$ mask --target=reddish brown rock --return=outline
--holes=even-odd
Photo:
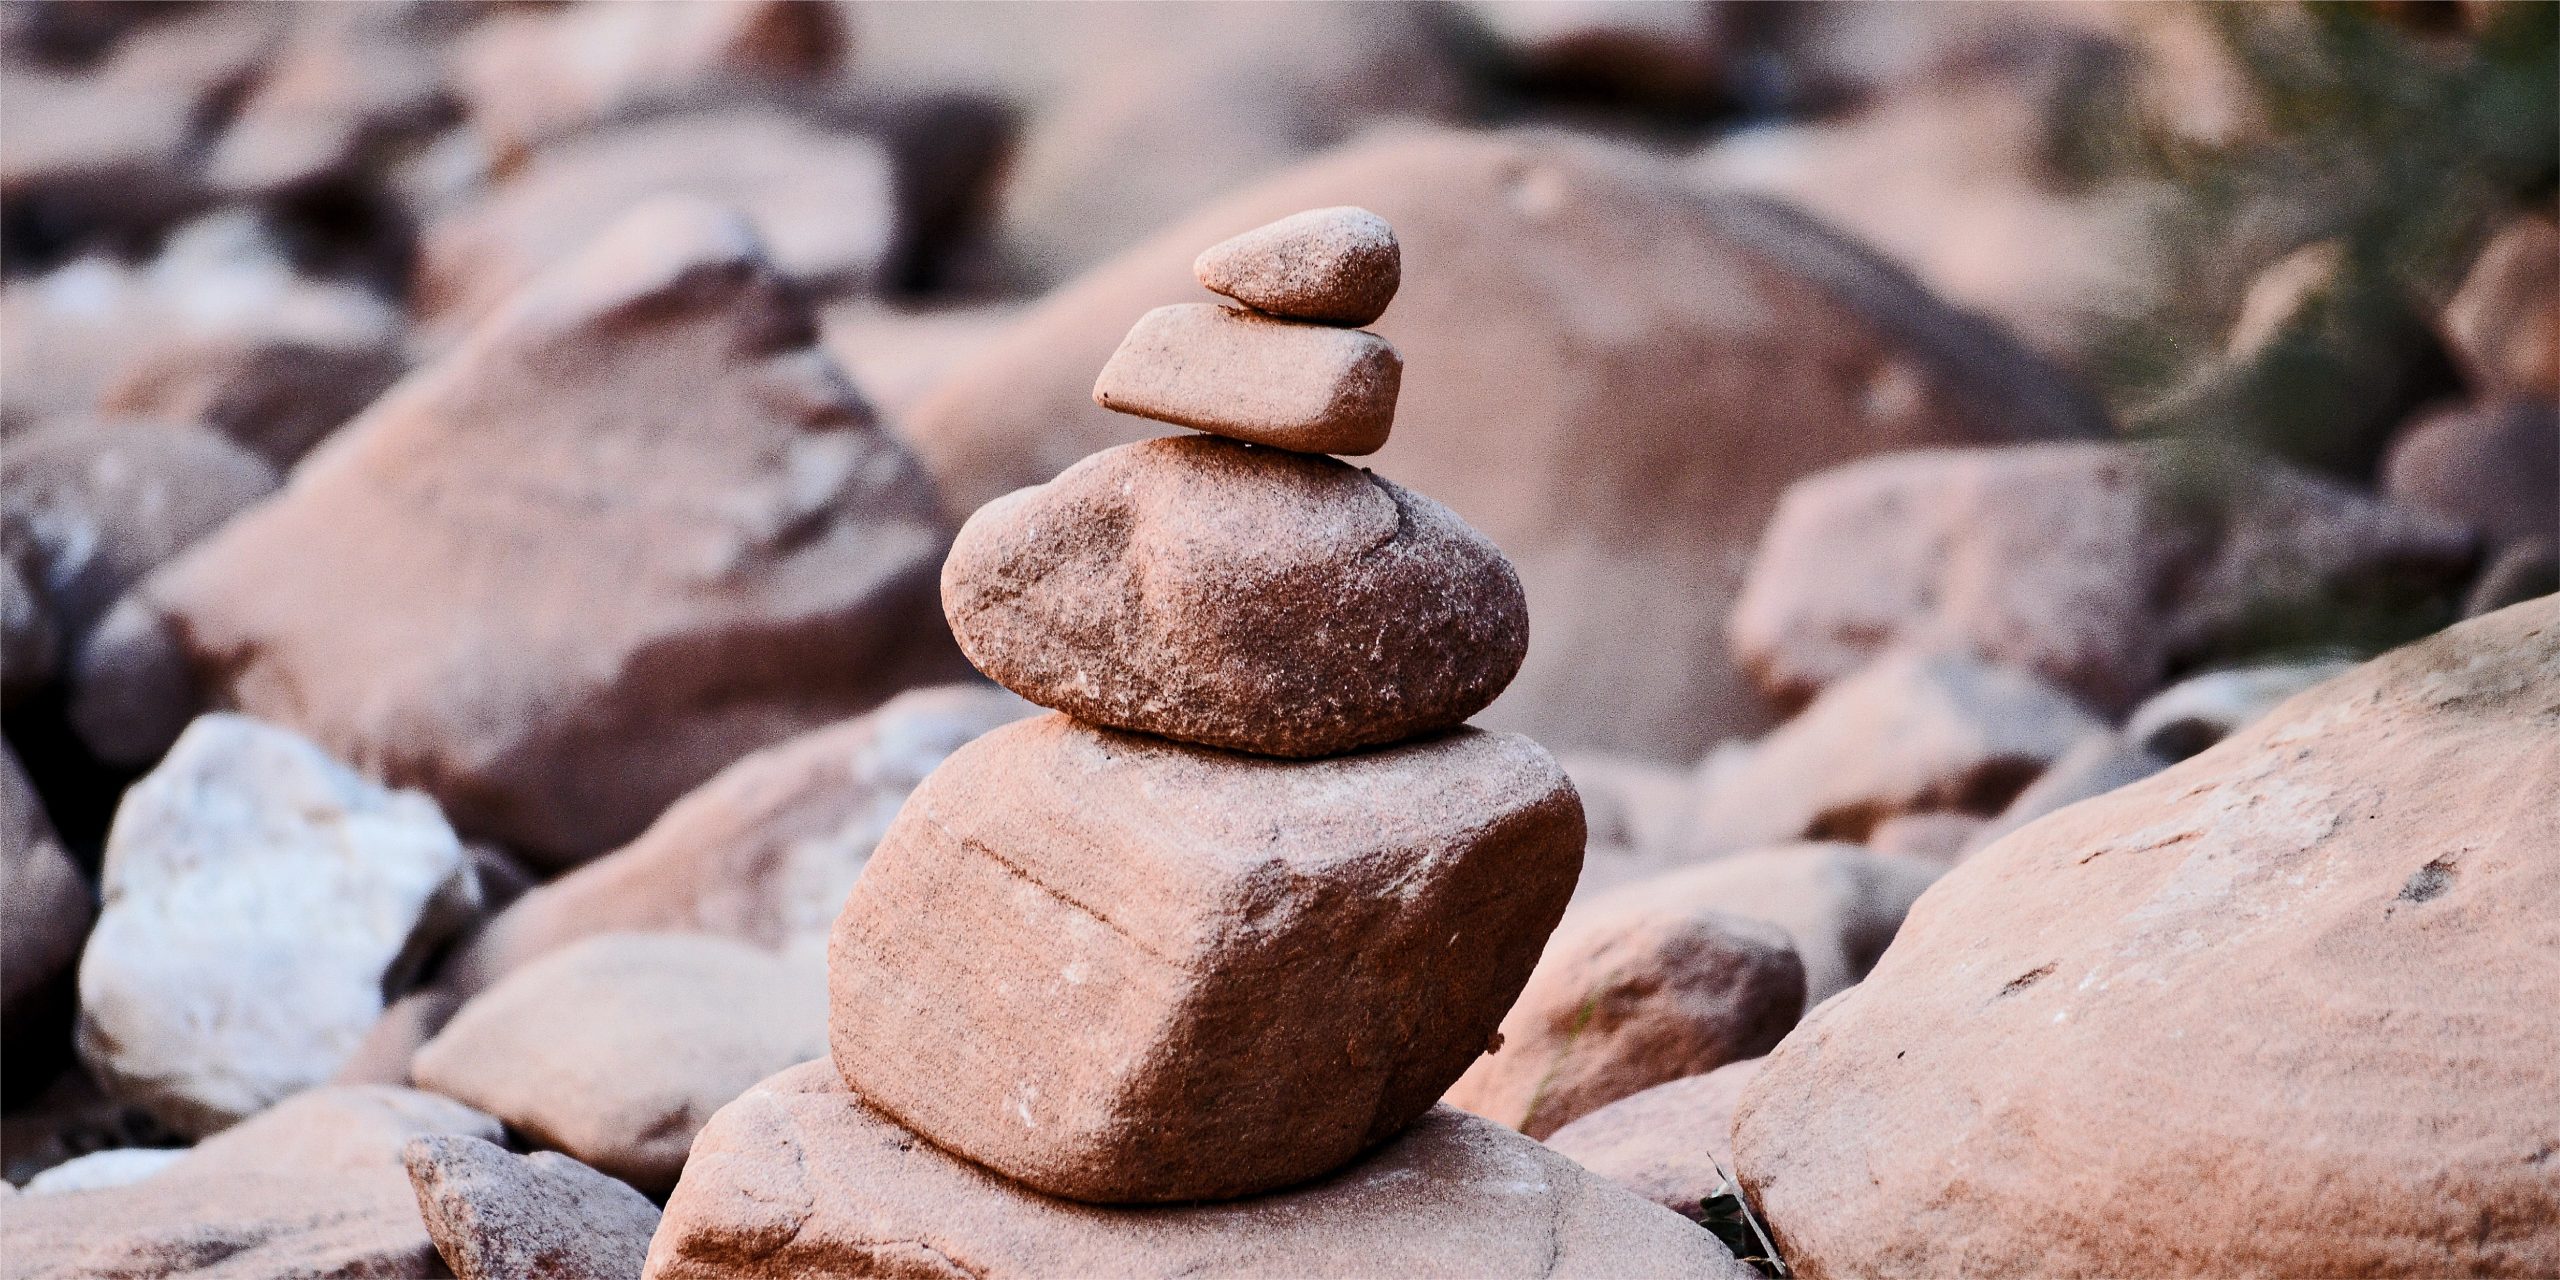
[[[1861,840],[1883,819],[1909,812],[1956,809],[1988,816],[1997,811],[2074,743],[2104,726],[2068,695],[2033,676],[1953,652],[1930,655],[1894,654],[1827,689],[1804,710],[1746,752],[1718,755],[1703,765],[1683,840],[1692,858],[1798,838]]]
[[[2426,416],[2408,426],[2395,441],[2383,464],[2381,491],[2392,501],[2456,521],[2475,531],[2493,548],[2531,539],[2560,537],[2560,405],[2516,401],[2508,404],[2452,409]]]
[[[655,197],[679,196],[719,202],[744,214],[767,248],[773,269],[804,288],[828,294],[876,284],[896,235],[895,180],[889,152],[877,138],[832,130],[785,113],[742,107],[632,122],[547,149],[509,175],[488,194],[429,224],[421,234],[417,286],[420,312],[441,332],[460,334],[554,264],[575,256],[637,205]]]
[[[532,962],[465,1004],[411,1062],[417,1083],[489,1111],[535,1143],[554,1148],[646,1191],[661,1193],[674,1185],[695,1134],[713,1111],[761,1077],[822,1051],[826,1037],[824,977],[814,957],[795,963],[728,939],[684,934],[610,934],[588,939]]]
[[[1144,1208],[1102,1208],[1047,1198],[946,1153],[850,1093],[826,1063],[809,1063],[767,1081],[723,1109],[706,1129],[651,1248],[649,1280],[771,1280],[820,1274],[1015,1277],[1070,1275],[1287,1277],[1358,1274],[1481,1280],[1672,1275],[1739,1279],[1749,1274],[1709,1235],[1502,1128],[1438,1107],[1371,1156],[1323,1182],[1238,1202]]]
[[[1585,1168],[1663,1207],[1693,1218],[1701,1217],[1704,1200],[1730,1190],[1735,1166],[1732,1139],[1732,1121],[1743,1089],[1756,1077],[1765,1059],[1753,1058],[1650,1088],[1609,1104],[1555,1131],[1544,1140],[1547,1146]]]
[[[519,1156],[479,1138],[458,1135],[414,1138],[404,1150],[404,1161],[427,1229],[440,1256],[460,1280],[637,1280],[660,1217],[659,1209],[633,1188],[555,1152]]]
[[[1798,701],[1894,648],[1963,650],[2044,678],[2106,712],[2121,712],[2160,683],[2170,670],[2288,614],[2317,621],[2389,591],[2447,588],[2469,567],[2473,546],[2461,529],[2431,515],[2384,503],[2284,464],[2236,452],[2123,444],[1908,453],[1841,467],[1793,487],[1770,524],[1733,620],[1734,649],[1764,687]]]
[[[1784,928],[1689,900],[1657,901],[1639,881],[1575,909],[1555,932],[1521,995],[1500,1022],[1500,1050],[1477,1060],[1447,1093],[1446,1102],[1539,1137],[1628,1094],[1768,1052],[1795,1022],[1805,1007],[1806,969]]]
[[[1190,266],[1201,246],[1308,208],[1356,203],[1392,222],[1404,250],[1404,283],[1378,329],[1408,363],[1394,436],[1375,459],[1381,473],[1446,503],[1514,560],[1538,625],[1522,675],[1484,723],[1531,732],[1549,746],[1694,760],[1715,740],[1759,730],[1767,713],[1725,653],[1729,608],[1779,495],[1794,479],[1881,449],[2105,434],[2100,410],[2017,344],[1934,300],[1896,270],[1801,219],[1754,199],[1695,194],[1671,168],[1630,152],[1552,136],[1401,131],[1365,141],[1217,201],[1049,298],[918,407],[907,429],[957,510],[1050,478],[1093,451],[1152,433],[1149,425],[1090,403],[1092,376],[1143,310],[1198,297]]]
[[[867,1099],[934,1141],[1047,1193],[1089,1201],[1146,1202],[1236,1197],[1302,1181],[1336,1169],[1414,1121],[1485,1046],[1570,894],[1584,834],[1578,799],[1556,764],[1528,739],[1469,730],[1367,753],[1308,762],[1278,762],[1114,732],[1052,715],[998,729],[960,750],[915,791],[845,906],[830,954],[834,1062]]]
[[[516,300],[449,356],[403,383],[298,472],[290,490],[156,574],[133,598],[144,611],[100,660],[142,665],[163,649],[214,697],[291,725],[376,775],[431,791],[460,827],[556,868],[625,842],[671,801],[744,752],[843,717],[958,664],[932,615],[932,571],[948,535],[929,483],[814,346],[814,325],[737,218],[696,203],[649,205]]]
[[[972,684],[910,691],[861,716],[750,754],[685,796],[633,843],[535,890],[496,918],[448,961],[440,983],[453,992],[475,992],[532,960],[585,937],[611,932],[698,932],[726,936],[767,949],[815,954],[822,949],[835,915],[909,792],[951,752],[985,731],[1034,713],[1036,708],[999,688]]]
[[[1228,306],[1179,304],[1155,309],[1140,318],[1102,370],[1092,392],[1096,403],[1118,412],[1169,422],[1242,441],[1308,453],[1358,455],[1376,452],[1389,438],[1403,362],[1390,345],[1370,332],[1280,321]]]
[[[54,1195],[22,1195],[0,1200],[0,1255],[15,1275],[76,1278],[187,1276],[210,1280],[269,1280],[273,1277],[361,1276],[374,1280],[428,1280],[444,1273],[405,1177],[394,1171],[246,1171],[187,1177],[167,1173],[123,1186]]]
[[[1200,253],[1192,268],[1201,285],[1265,314],[1348,327],[1367,325],[1382,315],[1401,281],[1401,249],[1388,222],[1363,208],[1341,206],[1298,213],[1226,239]]]
[[[2548,1165],[2560,1145],[2560,1072],[2540,1010],[2560,1006],[2560,860],[2560,799],[2560,597],[2516,606],[2399,650],[2299,696],[2256,725],[2161,774],[2025,826],[1956,868],[1922,901],[1868,981],[1818,1010],[1774,1052],[1742,1101],[1734,1133],[1741,1176],[1798,1275],[2543,1275],[2560,1269],[2560,1186]]]
[[[968,658],[993,679],[1032,700],[1094,722],[1218,747],[1291,757],[1331,754],[1455,727],[1495,698],[1517,669],[1528,640],[1527,610],[1511,567],[1491,543],[1430,498],[1329,458],[1268,450],[1192,435],[1145,442],[1100,453],[1051,482],[988,505],[969,520],[943,568],[944,611]]]
[[[2553,401],[2560,398],[2560,224],[2544,213],[2518,217],[2497,235],[2482,252],[2442,316],[2442,326],[2449,343],[2475,381],[2492,395]]]

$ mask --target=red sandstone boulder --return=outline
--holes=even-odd
[[[1695,897],[1657,897],[1650,882],[1639,880],[1576,908],[1555,931],[1526,986],[1500,1023],[1498,1050],[1477,1060],[1446,1094],[1446,1102],[1539,1137],[1628,1094],[1767,1052],[1793,1026],[1805,1007],[1806,967],[1782,926],[1725,911]]]
[[[933,571],[948,535],[930,484],[815,347],[814,324],[737,218],[696,203],[645,208],[496,314],[456,351],[403,383],[298,472],[287,491],[147,581],[101,660],[187,672],[214,698],[291,725],[373,774],[431,791],[460,826],[557,868],[632,838],[668,803],[746,751],[843,717],[959,665],[933,612]]]
[[[2122,712],[2174,669],[2289,614],[2317,620],[2389,590],[2452,589],[2474,554],[2465,531],[2432,515],[2388,504],[2284,464],[2236,452],[2125,444],[2077,444],[2001,450],[1931,451],[1847,465],[1792,487],[1770,523],[1733,619],[1733,647],[1761,684],[1781,698],[1800,701],[1894,648],[1965,650],[2046,679],[2105,712]]]
[[[1538,623],[1521,677],[1484,722],[1533,732],[1545,744],[1693,760],[1712,740],[1761,727],[1760,700],[1718,655],[1744,564],[1782,490],[1797,478],[1875,451],[1919,445],[2102,435],[2098,408],[2021,347],[1935,301],[1899,272],[1798,217],[1755,199],[1694,194],[1671,168],[1623,150],[1547,136],[1404,132],[1348,147],[1209,206],[1049,298],[988,350],[961,365],[904,425],[958,510],[1053,476],[1092,451],[1155,433],[1155,427],[1090,403],[1091,380],[1136,316],[1156,305],[1204,299],[1190,269],[1199,247],[1307,208],[1357,203],[1390,221],[1402,245],[1403,285],[1377,329],[1406,359],[1394,436],[1374,458],[1379,473],[1446,503],[1512,558]]]
[[[1570,894],[1584,836],[1578,799],[1556,764],[1528,739],[1470,730],[1369,752],[1310,761],[1278,761],[1183,745],[1048,716],[998,729],[957,752],[912,795],[847,902],[830,950],[833,1058],[847,1081],[874,1104],[937,1143],[1048,1193],[1088,1201],[1157,1202],[1247,1195],[1322,1176],[1390,1138],[1426,1110],[1487,1042]]]
[[[910,691],[859,717],[793,738],[745,757],[688,794],[631,844],[534,890],[495,918],[448,961],[440,985],[462,993],[477,991],[534,959],[585,937],[611,932],[696,932],[726,936],[767,949],[815,954],[884,832],[913,788],[952,751],[988,730],[1034,713],[1036,708],[1000,688],[973,684]]]
[[[1609,1104],[1555,1131],[1544,1140],[1547,1146],[1594,1173],[1685,1216],[1700,1217],[1704,1201],[1727,1190],[1735,1168],[1731,1131],[1734,1114],[1744,1088],[1756,1077],[1765,1059],[1755,1058],[1649,1088]]]
[[[1446,1108],[1435,1108],[1374,1154],[1325,1181],[1237,1202],[1143,1208],[1103,1208],[1045,1197],[936,1148],[851,1092],[823,1062],[800,1065],[752,1089],[712,1118],[653,1243],[646,1274],[651,1280],[772,1280],[819,1275],[1172,1277],[1203,1274],[1280,1279],[1316,1275],[1394,1275],[1450,1280],[1613,1280],[1637,1275],[1747,1280],[1750,1273],[1709,1235],[1506,1130]]]
[[[1188,435],[1111,449],[1040,486],[983,507],[965,526],[942,570],[944,611],[962,648],[985,674],[1025,697],[1096,723],[1234,750],[1295,757],[1327,755],[1454,728],[1495,698],[1518,669],[1530,632],[1518,580],[1498,549],[1436,501],[1337,460]]]
[[[2560,1005],[2560,796],[2560,598],[2545,598],[2460,625],[2303,693],[2252,727],[2163,773],[2020,828],[1951,872],[1919,902],[1873,975],[1789,1035],[1745,1093],[1734,1133],[1741,1176],[1797,1275],[2546,1275],[2560,1270],[2560,1110],[2548,1011]]]

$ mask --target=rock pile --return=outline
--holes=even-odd
[[[1086,1267],[1129,1275],[1196,1266],[1204,1227],[1257,1219],[1279,1248],[1221,1257],[1221,1268],[1302,1270],[1343,1243],[1310,1236],[1330,1220],[1399,1212],[1374,1201],[1374,1159],[1447,1163],[1432,1138],[1362,1162],[1407,1131],[1458,1132],[1433,1103],[1489,1042],[1572,894],[1585,833],[1579,798],[1558,765],[1529,739],[1462,728],[1514,675],[1527,645],[1526,609],[1516,575],[1492,544],[1438,504],[1313,450],[1364,452],[1384,443],[1401,363],[1383,339],[1341,325],[1375,318],[1396,285],[1394,233],[1372,213],[1343,207],[1306,213],[1213,248],[1198,263],[1201,281],[1257,309],[1175,306],[1143,318],[1100,377],[1097,400],[1210,432],[1115,448],[981,510],[963,529],[943,570],[944,608],[966,654],[1000,684],[1063,713],[1012,723],[965,746],[922,782],[882,839],[836,924],[829,954],[833,1067],[750,1093],[711,1121],[651,1251],[651,1276],[729,1276],[864,1269],[892,1239],[973,1274],[1017,1274],[1048,1255],[1023,1237],[1052,1236]],[[1710,1239],[1562,1167],[1540,1169],[1541,1188],[1593,1211],[1557,1214],[1518,1265],[1658,1263],[1687,1272],[1733,1265]],[[1490,1127],[1466,1129],[1450,1195],[1483,1203],[1416,1208],[1423,1217],[1502,1218],[1505,1183],[1474,1166],[1522,1160],[1535,1144]],[[805,1146],[828,1134],[934,1155],[950,1195],[923,1196],[900,1182],[915,1163]],[[1236,1199],[1311,1184],[1260,1204],[1094,1209]]]

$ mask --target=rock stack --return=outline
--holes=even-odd
[[[1304,212],[1213,247],[1195,265],[1201,282],[1245,306],[1177,305],[1147,313],[1103,370],[1094,395],[1107,406],[1201,430],[1106,451],[978,511],[961,532],[942,574],[944,610],[967,656],[998,683],[1059,712],[992,731],[951,756],[909,798],[847,902],[830,940],[832,1077],[770,1081],[713,1118],[653,1249],[652,1276],[736,1276],[892,1266],[883,1239],[925,1248],[980,1275],[1020,1270],[1036,1239],[1074,1240],[1079,1259],[1126,1275],[1185,1267],[1298,1270],[1391,1265],[1393,1252],[1469,1234],[1466,1270],[1488,1273],[1730,1265],[1712,1239],[1487,1123],[1433,1104],[1493,1037],[1571,896],[1585,838],[1580,798],[1548,753],[1526,738],[1461,727],[1515,675],[1527,646],[1526,602],[1511,566],[1491,543],[1438,503],[1327,455],[1372,453],[1388,436],[1402,364],[1391,345],[1366,330],[1397,288],[1400,249],[1386,222],[1360,209]],[[1408,1165],[1441,1181],[1421,1200],[1380,1193]],[[1260,1200],[1169,1210],[1092,1208],[1230,1200],[1304,1187]],[[1215,1221],[1259,1242],[1220,1258]],[[946,1192],[917,1193],[927,1152]]]

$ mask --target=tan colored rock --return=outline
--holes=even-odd
[[[1825,690],[1813,703],[1747,752],[1703,767],[1684,838],[1692,858],[1793,839],[1861,840],[1886,818],[1905,813],[1953,809],[1985,815],[1995,813],[2083,736],[2105,727],[2073,698],[2037,677],[1954,652],[1929,655],[1893,654]]]
[[[329,1079],[333,1085],[408,1085],[412,1082],[410,1063],[419,1049],[438,1032],[462,1003],[458,996],[442,989],[411,992],[388,1005]]]
[[[2451,346],[2475,381],[2494,396],[2560,400],[2560,224],[2547,214],[2528,214],[2512,221],[2482,250],[2440,321]]]
[[[79,1051],[100,1084],[182,1134],[204,1136],[331,1078],[391,1000],[414,986],[422,963],[478,914],[477,886],[458,842],[430,799],[383,788],[356,774],[292,732],[232,714],[197,719],[156,769],[126,792],[107,838],[98,917],[79,967]]]
[[[982,672],[1025,697],[1096,723],[1229,749],[1295,757],[1326,755],[1455,727],[1495,698],[1517,669],[1530,631],[1516,576],[1493,544],[1430,498],[1334,460],[1188,435],[1108,450],[1044,484],[983,508],[966,525],[943,568],[944,611],[963,649]]]
[[[2076,743],[2022,791],[1995,818],[1968,841],[1967,854],[2035,820],[2070,805],[2133,784],[2166,768],[2171,762],[2130,742],[2113,730],[2093,733]]]
[[[518,1156],[493,1143],[465,1135],[413,1138],[403,1156],[426,1227],[440,1256],[460,1280],[638,1280],[660,1210],[633,1188],[553,1151]]]
[[[1979,838],[1994,819],[1976,814],[1948,811],[1929,811],[1898,815],[1885,820],[1870,831],[1865,842],[1870,849],[1890,856],[1914,858],[1945,865],[1954,863],[1979,842]]]
[[[1574,910],[1555,931],[1525,988],[1500,1023],[1500,1050],[1477,1060],[1447,1093],[1445,1101],[1539,1138],[1615,1100],[1658,1084],[1766,1053],[1792,1027],[1805,1007],[1807,971],[1784,928],[1691,901],[1655,901],[1639,881]]]
[[[204,161],[208,183],[231,196],[289,197],[328,182],[361,183],[391,154],[415,145],[450,120],[453,106],[440,36],[452,19],[432,6],[329,6],[294,14],[274,53],[229,118]]]
[[[459,336],[554,265],[576,256],[635,208],[655,198],[676,196],[717,202],[744,215],[766,248],[773,271],[818,294],[857,291],[878,284],[896,235],[895,176],[888,151],[877,137],[832,130],[779,111],[740,107],[633,121],[546,149],[500,181],[489,194],[431,222],[420,234],[417,290],[419,311],[438,332]]]
[[[2246,731],[2162,773],[2018,830],[1948,874],[1917,908],[1869,980],[1819,1010],[1773,1054],[1744,1097],[1734,1131],[1741,1176],[1798,1275],[2540,1275],[2560,1269],[2560,1185],[2547,1166],[2560,1144],[2560,1074],[2541,1011],[2560,1004],[2560,928],[2547,907],[2560,893],[2560,798],[2560,597],[2513,607],[2396,651],[2297,697]]]
[[[338,1171],[352,1174],[400,1169],[407,1144],[422,1136],[451,1135],[495,1142],[505,1138],[499,1119],[450,1098],[405,1087],[377,1085],[331,1085],[305,1091],[202,1141],[172,1171],[177,1175],[237,1174],[288,1169],[301,1172]]]
[[[58,838],[14,751],[0,746],[0,996],[0,1021],[10,1042],[59,1016],[60,995],[49,990],[61,982],[79,956],[96,908],[93,892]]]
[[[826,1063],[809,1063],[767,1081],[720,1111],[698,1142],[696,1161],[669,1202],[645,1274],[651,1280],[767,1280],[823,1274],[1170,1277],[1208,1273],[1224,1276],[1390,1275],[1470,1280],[1677,1275],[1739,1279],[1747,1273],[1714,1238],[1502,1128],[1437,1107],[1376,1153],[1326,1181],[1243,1201],[1136,1209],[1095,1207],[1044,1197],[938,1149],[848,1091]]]
[[[951,370],[998,338],[1023,313],[1023,303],[1007,301],[929,308],[907,307],[872,299],[855,298],[834,302],[822,314],[823,345],[892,426],[902,426],[917,405]]]
[[[377,1280],[426,1280],[444,1273],[404,1177],[390,1171],[227,1171],[218,1176],[181,1177],[164,1174],[119,1187],[56,1195],[21,1195],[0,1201],[0,1251],[13,1275],[74,1278],[183,1275],[193,1280],[272,1280],[276,1277],[362,1276]]]
[[[1675,837],[1689,819],[1693,781],[1689,770],[1648,760],[1578,752],[1559,759],[1583,801],[1588,835],[1582,871],[1575,892],[1576,903],[1629,881],[1667,870],[1688,860],[1687,852]]]
[[[1092,391],[1096,403],[1114,411],[1174,423],[1238,440],[1308,453],[1358,455],[1376,452],[1389,438],[1403,363],[1390,344],[1366,331],[1277,320],[1240,309],[1208,304],[1179,304],[1155,309],[1142,316],[1104,367]]]
[[[1103,730],[1053,715],[1000,728],[960,750],[915,791],[846,904],[830,954],[833,1058],[847,1081],[885,1111],[942,1145],[1049,1194],[1106,1203],[1215,1199],[1266,1191],[1331,1172],[1411,1124],[1484,1047],[1570,894],[1584,835],[1579,803],[1560,769],[1528,739],[1469,730],[1353,756],[1284,763]]]
[[[530,963],[464,1005],[411,1062],[417,1083],[489,1111],[534,1143],[557,1149],[646,1192],[663,1193],[675,1184],[695,1134],[716,1108],[779,1067],[823,1051],[826,1035],[824,975],[813,959],[794,963],[729,939],[686,934],[612,934],[590,938]]]
[[[816,348],[813,323],[740,221],[707,205],[651,204],[523,294],[447,357],[404,382],[297,472],[289,490],[155,575],[129,602],[140,611],[99,661],[178,667],[214,698],[289,724],[381,778],[430,790],[460,826],[550,868],[576,863],[630,839],[675,798],[745,752],[854,713],[960,664],[932,619],[932,573],[948,534],[929,482]]]
[[[474,992],[535,959],[588,936],[612,932],[695,932],[721,935],[774,951],[820,953],[836,914],[909,792],[953,750],[988,730],[1035,713],[1036,708],[1000,688],[971,684],[910,691],[859,717],[793,738],[746,756],[680,800],[633,843],[534,890],[478,933],[448,961],[440,985],[461,993]]]
[[[2287,465],[2232,451],[2111,443],[1908,453],[1842,467],[1792,487],[1761,542],[1733,622],[1734,649],[1766,689],[1799,701],[1895,648],[1962,649],[2049,680],[2104,712],[2120,712],[2159,685],[2169,671],[2287,615],[2315,625],[2381,592],[2449,586],[2469,567],[2473,547],[2462,530],[2436,517],[2383,502]]]
[[[1549,746],[1693,761],[1718,739],[1759,731],[1768,713],[1726,652],[1729,608],[1781,491],[1796,478],[1881,449],[2106,433],[2099,409],[2013,341],[1937,302],[1870,254],[1763,201],[1691,192],[1672,168],[1630,151],[1549,135],[1395,131],[1364,141],[1216,201],[1041,303],[1009,334],[959,368],[912,416],[907,430],[958,511],[1052,477],[1093,451],[1152,433],[1150,425],[1091,403],[1092,376],[1145,309],[1198,297],[1190,267],[1201,246],[1308,208],[1356,203],[1393,223],[1407,268],[1394,305],[1376,328],[1408,362],[1393,438],[1374,459],[1381,474],[1446,503],[1514,561],[1538,623],[1522,675],[1484,723],[1531,733]]]
[[[2392,501],[2456,521],[2477,532],[2493,549],[2532,539],[2560,538],[2560,404],[2516,402],[2451,409],[2423,417],[2402,430],[2384,461],[2380,489]]]
[[[1401,253],[1391,225],[1373,213],[1350,205],[1297,213],[1219,242],[1201,253],[1192,266],[1196,278],[1205,287],[1263,313],[1299,320],[1355,327],[1372,323],[1384,312],[1401,281]]]
[[[1598,1175],[1686,1217],[1700,1218],[1704,1200],[1729,1191],[1735,1165],[1731,1132],[1734,1114],[1743,1089],[1756,1077],[1765,1059],[1753,1058],[1649,1088],[1601,1108],[1555,1131],[1544,1140],[1548,1147]]]

